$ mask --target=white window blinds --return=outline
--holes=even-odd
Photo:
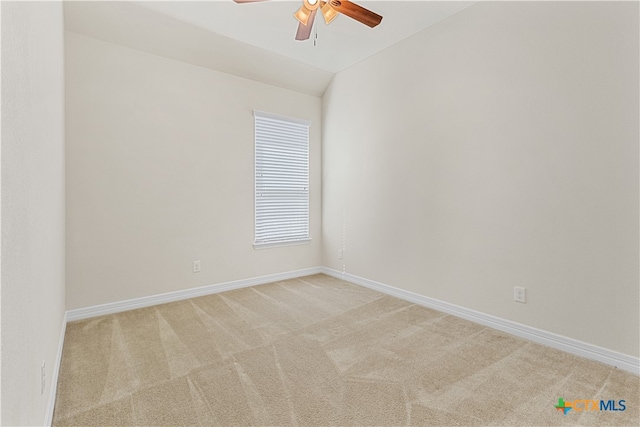
[[[275,115],[254,110],[255,124],[255,247],[295,243],[309,240],[309,122]]]

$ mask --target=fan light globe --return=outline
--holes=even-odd
[[[328,25],[329,24],[338,16],[338,12],[337,12],[330,6],[329,2],[326,2],[322,5],[321,10],[322,14],[326,24]]]
[[[294,15],[295,18],[303,25],[307,25],[310,16],[312,12],[303,5]]]

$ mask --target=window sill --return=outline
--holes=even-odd
[[[275,247],[294,246],[301,245],[305,245],[310,243],[312,239],[308,238],[309,239],[301,239],[286,241],[277,242],[261,243],[253,243],[254,249],[265,249]]]

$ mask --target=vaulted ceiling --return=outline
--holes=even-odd
[[[323,94],[334,74],[375,53],[475,3],[464,1],[378,1],[356,0],[357,3],[383,16],[382,24],[372,29],[346,16],[340,16],[328,26],[318,15],[310,40],[302,42],[293,40],[298,23],[292,15],[301,6],[301,1],[284,1],[274,0],[254,3],[238,4],[230,0],[210,0],[206,1],[155,1],[123,2],[97,1],[65,2],[65,27],[70,31],[155,54],[297,91],[318,96]]]

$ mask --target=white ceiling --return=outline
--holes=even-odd
[[[301,5],[301,0],[291,1],[274,0],[254,3],[237,4],[231,0],[207,0],[203,1],[139,1],[133,2],[65,1],[65,25],[68,30],[103,40],[263,82],[319,96],[324,92],[334,74],[423,29],[473,4],[467,1],[379,1],[359,0],[355,2],[383,16],[382,24],[372,29],[342,14],[328,26],[318,14],[311,39],[303,42],[294,40],[297,24],[293,14]]]
[[[340,71],[369,56],[467,7],[471,2],[453,1],[385,1],[353,0],[358,4],[384,16],[380,25],[372,29],[344,15],[339,16],[328,26],[318,14],[310,40],[302,42],[294,40],[298,23],[292,15],[302,4],[301,0],[294,1],[273,0],[254,3],[237,4],[231,0],[211,1],[180,1],[164,2],[148,1],[138,3],[142,6],[211,31],[282,55],[333,73]],[[317,31],[317,40],[314,47],[313,37]]]

